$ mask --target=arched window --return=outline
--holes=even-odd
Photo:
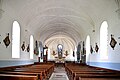
[[[50,60],[50,49],[48,47],[48,54],[47,59]]]
[[[86,39],[86,64],[89,60],[89,58],[90,54],[89,56],[90,52],[90,36],[88,35]]]
[[[33,59],[34,50],[33,45],[34,47],[33,42],[34,42],[33,35],[31,35],[30,38],[30,59]]]
[[[12,58],[20,58],[20,27],[18,22],[16,21],[13,22],[12,33]]]
[[[108,59],[108,53],[107,49],[108,37],[108,28],[107,30],[108,26],[108,25],[106,21],[105,21],[101,24],[100,33],[100,58],[103,59]]]
[[[77,47],[75,45],[75,48],[74,53],[75,51],[74,57],[74,61],[77,61],[77,53],[76,55],[77,51]]]

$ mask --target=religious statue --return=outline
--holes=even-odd
[[[39,54],[38,45],[38,44],[37,39],[35,43],[34,54],[38,55]]]

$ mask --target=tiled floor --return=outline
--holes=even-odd
[[[54,71],[49,80],[69,80],[67,76],[64,68],[62,67],[56,67]]]

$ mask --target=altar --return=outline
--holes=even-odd
[[[55,63],[65,63],[65,57],[59,58],[60,57],[55,57]]]

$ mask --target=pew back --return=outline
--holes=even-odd
[[[6,74],[0,74],[0,80],[37,80],[37,76],[33,75],[18,75]]]

